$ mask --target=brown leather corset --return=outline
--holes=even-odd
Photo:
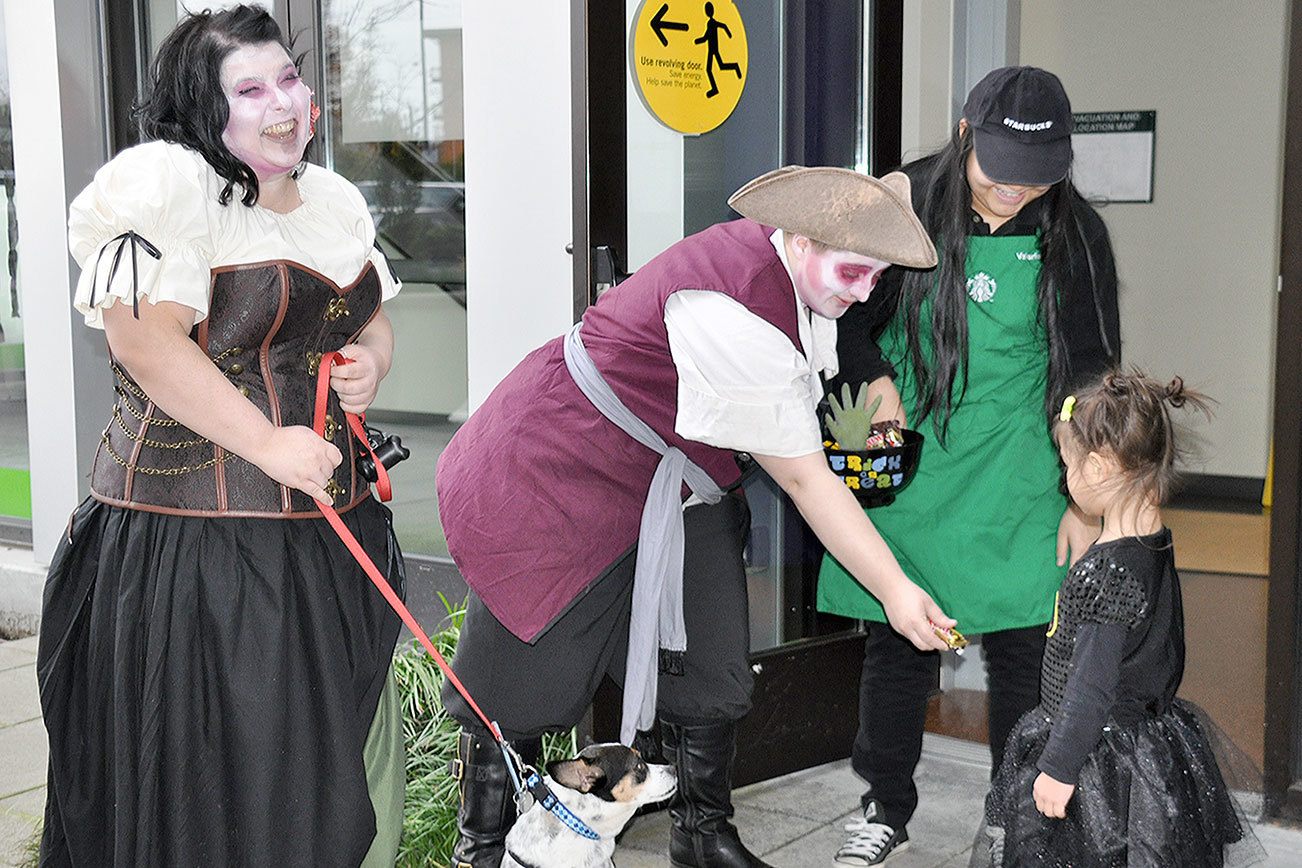
[[[312,425],[317,374],[321,356],[354,340],[379,309],[382,286],[370,262],[351,286],[340,287],[319,273],[290,261],[274,261],[213,270],[208,317],[195,327],[191,337],[235,386],[277,426]],[[113,361],[117,399],[94,461],[91,478],[92,495],[106,503],[149,511],[201,516],[313,517],[321,514],[310,496],[278,484],[252,464],[192,432],[160,410],[122,367]],[[330,389],[325,432],[344,455],[327,489],[335,496],[335,508],[343,512],[369,496],[369,487],[355,469],[358,445],[348,430],[335,393]]]

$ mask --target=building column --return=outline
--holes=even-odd
[[[572,239],[571,39],[569,6],[555,3],[520,3],[513,0],[476,0],[463,4],[463,50],[466,206],[467,331],[469,402],[472,411],[528,352],[565,331],[573,321],[573,264],[566,248]]]
[[[102,39],[102,28],[96,3],[91,0],[4,0],[9,67],[22,73],[10,77],[18,228],[18,273],[24,320],[29,447],[32,485],[33,564],[39,569],[48,563],[67,524],[69,514],[87,491],[90,462],[108,411],[111,388],[103,333],[85,328],[70,304],[77,271],[67,250],[67,206],[107,157]]]
[[[936,150],[947,141],[961,113],[968,91],[991,69],[1018,63],[1022,0],[954,0],[945,3],[934,0],[904,0],[904,16],[901,147],[904,163]]]
[[[1021,0],[956,0],[954,7],[954,53],[951,115],[955,122],[961,115],[967,93],[991,70],[1018,63],[1021,21]]]

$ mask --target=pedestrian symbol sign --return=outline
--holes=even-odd
[[[748,50],[744,24],[733,0],[643,0],[634,19],[630,40],[630,65],[643,103],[656,119],[677,132],[699,134],[715,129],[727,119],[739,102],[748,74]]]

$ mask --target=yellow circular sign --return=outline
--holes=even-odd
[[[744,24],[733,0],[644,0],[635,17],[630,40],[630,62],[642,101],[656,118],[671,129],[685,134],[699,134],[715,129],[727,119],[737,105],[744,88],[748,71],[748,50]]]

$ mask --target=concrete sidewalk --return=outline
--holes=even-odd
[[[741,789],[736,793],[737,823],[747,843],[777,868],[828,867],[844,836],[843,825],[854,816],[862,786],[844,760]],[[40,818],[45,800],[46,744],[35,680],[36,637],[0,642],[0,865],[16,865]],[[889,861],[890,868],[965,868],[977,826],[988,777],[988,753],[982,745],[927,735],[918,777],[920,808],[909,828],[911,846]],[[666,812],[639,819],[624,838],[616,860],[620,868],[659,868],[667,864],[668,817]],[[1302,865],[1302,831],[1259,823],[1254,829],[1271,858],[1264,864],[1273,868]]]
[[[0,642],[0,865],[16,865],[42,816],[45,798],[47,751],[45,728],[42,721],[35,674],[37,637]]]

